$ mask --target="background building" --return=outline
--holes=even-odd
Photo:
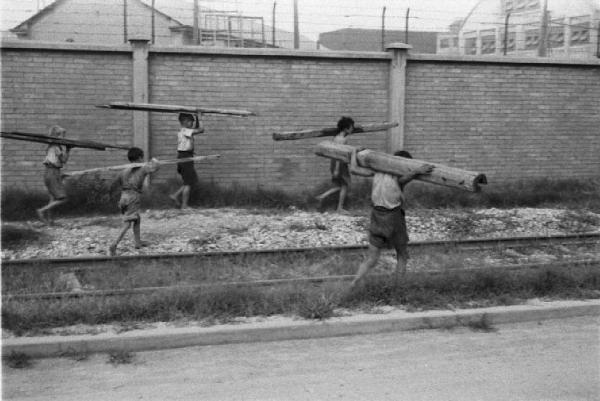
[[[150,0],[56,0],[10,30],[17,38],[50,42],[65,42],[111,44],[126,43],[129,38],[146,38],[160,46],[198,45],[224,47],[275,47],[294,48],[293,33],[273,28],[265,24],[262,17],[247,16],[235,11],[226,11],[199,7],[197,11],[198,21],[198,33],[194,35],[194,7],[188,2],[177,0],[156,0],[154,9]],[[317,43],[301,36],[300,41],[300,49],[313,50],[317,48]]]
[[[593,0],[480,0],[463,20],[453,23],[448,32],[438,35],[437,54],[480,55],[542,56],[565,58],[586,58],[599,56],[600,2]],[[544,18],[544,7],[547,11]]]

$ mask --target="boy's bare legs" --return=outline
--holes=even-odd
[[[351,288],[355,288],[359,284],[363,278],[368,272],[371,269],[376,265],[381,253],[381,249],[369,244],[368,255],[367,259],[361,264],[351,285]]]
[[[345,212],[344,205],[348,190],[348,186],[344,184],[340,186],[340,193],[338,203],[337,212]]]
[[[323,212],[324,210],[324,200],[331,195],[335,194],[341,190],[341,187],[336,186],[315,197],[315,199],[317,199],[319,203],[318,208],[319,212]]]
[[[406,275],[407,268],[407,264],[408,260],[407,260],[406,256],[399,253],[397,253],[397,262],[395,271],[394,275],[394,279],[396,283],[399,283],[401,279],[403,279]]]
[[[124,236],[127,231],[130,227],[132,222],[128,221],[124,222],[122,226],[121,231],[118,236],[114,243],[109,247],[109,254],[110,256],[114,256],[116,254],[116,250],[117,246]]]
[[[141,219],[140,219],[133,221],[133,232],[134,236],[135,248],[138,249],[140,248],[148,245],[149,244],[141,240]]]
[[[174,193],[168,196],[175,202],[175,203],[177,207],[181,207],[181,203],[180,199],[179,199],[183,191],[184,186],[182,186]]]
[[[54,200],[56,199],[51,199],[49,203],[45,206],[39,209],[37,209],[37,214],[40,219],[41,220],[45,223],[47,224],[51,224],[51,220],[50,211],[56,207],[66,202],[66,199],[62,199]]]
[[[181,198],[181,209],[184,209],[189,208],[189,201],[191,189],[191,185],[185,185],[182,187]]]

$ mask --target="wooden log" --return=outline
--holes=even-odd
[[[272,133],[273,140],[279,141],[284,140],[293,140],[337,135],[339,131],[338,132],[337,126],[313,130],[293,131],[278,133]],[[368,132],[383,131],[400,125],[396,122],[385,122],[383,123],[379,123],[360,125],[355,125],[352,134]]]
[[[479,192],[481,184],[487,184],[487,180],[484,174],[479,173],[421,160],[399,157],[381,152],[366,149],[357,153],[357,164],[361,167],[365,167],[377,171],[397,175],[404,175],[414,171],[425,164],[429,164],[434,166],[434,170],[431,174],[418,176],[416,179],[421,181],[465,190],[475,192]],[[317,145],[315,152],[317,155],[349,163],[352,151],[356,148],[354,146],[337,144],[331,141],[323,141]]]
[[[209,114],[220,114],[237,116],[242,117],[257,115],[251,111],[243,110],[217,108],[212,108],[192,106],[171,105],[147,103],[121,102],[112,102],[105,105],[98,105],[95,107],[124,110],[128,110],[149,111],[171,113],[187,113],[196,114],[200,113]]]
[[[7,132],[1,131],[0,136],[3,138],[33,142],[51,144],[67,145],[73,147],[86,148],[98,150],[105,150],[106,148],[125,149],[129,149],[129,147],[102,143],[93,141],[61,138],[40,134],[20,132],[16,131]]]
[[[77,176],[86,174],[91,173],[111,171],[119,170],[123,170],[127,168],[140,167],[146,164],[145,162],[141,163],[130,163],[121,165],[109,166],[77,171],[65,173],[62,175],[71,176]],[[195,162],[207,160],[212,160],[216,159],[220,157],[220,155],[216,154],[214,155],[197,156],[186,158],[174,159],[160,160],[156,160],[155,163],[159,165],[166,165],[175,164],[192,161]]]

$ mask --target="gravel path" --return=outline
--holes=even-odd
[[[142,214],[142,239],[149,242],[149,246],[138,250],[133,247],[132,236],[129,232],[119,246],[118,254],[125,255],[152,253],[188,252],[346,245],[367,244],[368,211],[356,211],[349,214],[321,213],[291,209],[285,210],[259,210],[223,208],[218,209],[162,210],[148,210]],[[466,238],[561,234],[600,231],[600,215],[579,210],[532,208],[506,209],[455,210],[451,209],[421,210],[408,210],[407,221],[410,236],[412,241]],[[118,234],[121,223],[119,216],[101,216],[57,219],[58,226],[47,227],[36,221],[12,222],[3,225],[14,230],[29,229],[38,233],[38,238],[20,241],[8,241],[3,237],[2,250],[2,259],[65,257],[95,255],[106,255],[108,246]]]

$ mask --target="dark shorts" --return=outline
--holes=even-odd
[[[196,185],[198,181],[198,177],[195,169],[193,161],[186,162],[177,164],[177,172],[181,175],[184,185],[192,186]],[[189,151],[178,151],[178,158],[186,158],[194,156],[193,152]]]
[[[338,177],[333,175],[335,168],[336,160],[331,160],[330,171],[332,175],[332,183],[338,186],[344,185],[349,186],[350,184],[351,178],[348,165],[347,163],[340,162],[339,173]]]
[[[119,208],[124,222],[134,222],[140,220],[141,201],[141,197],[139,193],[132,191],[127,190],[122,192],[119,202]]]
[[[46,168],[44,176],[44,183],[47,188],[49,193],[53,200],[59,200],[66,199],[66,192],[62,180],[61,173],[61,169],[54,167],[46,165]]]
[[[394,248],[398,255],[402,255],[408,259],[408,253],[407,246],[409,239],[407,230],[404,210],[400,207],[391,210],[379,207],[372,208],[369,230],[369,243],[374,246],[380,249],[389,249]]]

